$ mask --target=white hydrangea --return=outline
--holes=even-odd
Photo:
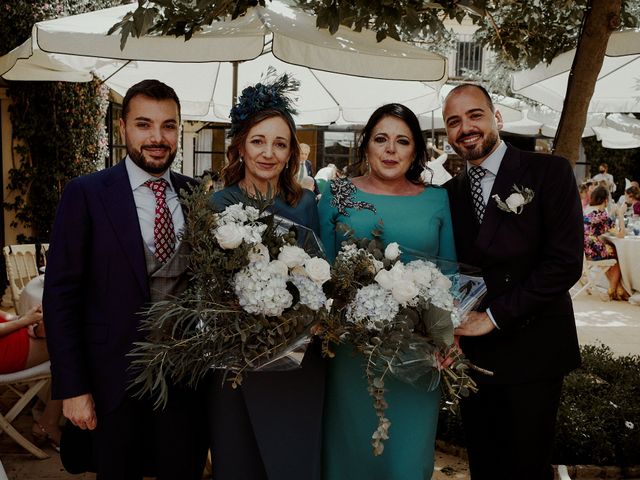
[[[226,207],[224,211],[215,215],[216,223],[216,227],[213,233],[221,247],[225,249],[230,249],[237,248],[243,241],[249,244],[258,244],[262,242],[262,233],[266,230],[267,225],[257,221],[260,215],[259,209],[249,206],[245,206],[241,203]]]
[[[394,298],[391,292],[382,288],[377,284],[370,284],[359,289],[354,299],[347,309],[347,320],[354,322],[363,321],[368,329],[375,330],[375,322],[391,323],[399,311],[400,305]]]
[[[299,303],[307,306],[313,310],[316,311],[326,305],[327,299],[320,285],[319,285],[310,278],[303,275],[294,275],[289,278],[298,289],[300,294],[300,299]]]
[[[288,276],[278,265],[272,265],[276,262],[265,262],[253,263],[244,268],[234,276],[234,290],[243,309],[249,313],[256,314],[263,314],[267,316],[280,316],[284,310],[292,305],[293,298],[286,288]]]

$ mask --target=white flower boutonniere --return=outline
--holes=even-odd
[[[512,189],[513,193],[503,201],[500,199],[499,195],[496,194],[491,197],[496,201],[497,206],[502,210],[510,213],[521,214],[524,206],[532,201],[534,197],[534,193],[531,189],[521,186],[513,185]]]

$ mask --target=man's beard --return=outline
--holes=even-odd
[[[171,165],[176,157],[177,151],[171,152],[169,145],[159,144],[161,145],[143,145],[141,150],[137,150],[127,144],[127,152],[129,156],[135,164],[145,171],[152,174],[160,174],[165,172]],[[154,165],[147,161],[144,156],[144,148],[153,148],[163,147],[170,152],[165,162],[160,165]]]
[[[456,144],[451,145],[454,150],[464,161],[472,161],[484,158],[489,155],[499,141],[499,137],[497,133],[493,131],[491,131],[484,135],[480,144],[476,146],[472,151]]]

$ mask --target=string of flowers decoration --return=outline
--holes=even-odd
[[[311,339],[310,327],[329,315],[323,285],[330,277],[330,266],[321,256],[322,249],[313,232],[309,229],[273,215],[267,209],[270,204],[268,198],[251,199],[243,195],[236,203],[219,212],[214,211],[209,202],[208,182],[204,181],[193,192],[184,194],[184,203],[187,210],[185,232],[182,241],[188,245],[189,280],[187,288],[177,297],[155,303],[145,313],[141,328],[146,332],[147,340],[136,343],[132,352],[135,377],[131,387],[137,394],[154,396],[156,408],[165,406],[168,398],[168,385],[174,383],[194,386],[212,368],[225,369],[225,379],[231,382],[234,388],[240,385],[247,371],[297,368],[301,362],[306,348]],[[332,324],[331,320],[324,319],[323,324]]]
[[[482,281],[462,286],[457,263],[421,258],[414,252],[415,259],[404,264],[399,258],[403,250],[396,242],[383,247],[382,238],[382,226],[373,231],[371,239],[356,239],[346,225],[338,225],[338,229],[345,234],[347,239],[343,244],[332,267],[332,277],[327,289],[333,300],[331,309],[341,318],[340,329],[318,327],[318,334],[323,338],[329,333],[332,340],[348,343],[365,358],[364,368],[370,394],[379,423],[371,438],[374,456],[384,452],[384,441],[389,438],[391,423],[385,414],[388,405],[385,399],[385,380],[388,375],[431,392],[442,385],[446,408],[456,412],[459,399],[476,390],[476,384],[468,375],[469,363],[454,346],[453,328],[459,324],[462,313],[460,299],[465,296],[466,308],[471,309],[486,290]]]
[[[503,202],[500,198],[499,195],[495,194],[491,197],[496,201],[498,208],[508,213],[521,214],[525,205],[531,202],[534,197],[534,191],[529,188],[515,185],[512,186],[512,193]]]

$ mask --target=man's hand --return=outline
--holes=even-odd
[[[85,429],[94,430],[97,425],[97,420],[94,402],[91,394],[87,393],[82,395],[63,400],[63,415],[67,418],[75,425],[84,430]]]
[[[471,311],[465,317],[462,323],[454,331],[454,335],[465,336],[481,336],[489,333],[496,328],[495,326],[489,317],[487,313]]]

